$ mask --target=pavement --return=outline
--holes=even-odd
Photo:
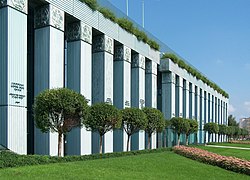
[[[250,148],[240,147],[226,146],[210,145],[206,145],[204,146],[211,147],[223,148],[236,149],[249,150],[250,150]]]

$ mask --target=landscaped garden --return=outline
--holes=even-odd
[[[115,158],[93,160],[65,163],[61,163],[33,166],[29,166],[14,168],[0,169],[0,175],[1,179],[54,179],[58,178],[69,179],[200,179],[242,179],[240,180],[250,179],[249,176],[228,171],[221,168],[201,163],[178,155],[171,151],[166,151],[164,152],[153,153],[147,154],[143,154],[135,156],[131,156]]]

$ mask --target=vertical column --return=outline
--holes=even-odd
[[[143,108],[145,105],[145,57],[137,53],[132,56],[132,63],[131,84],[132,82],[131,91],[131,96],[132,106],[134,107]],[[132,146],[131,149],[134,150],[140,150],[145,148],[145,132],[141,130],[133,135],[132,134],[131,142]]]
[[[208,93],[208,122],[212,122],[212,98],[210,93]],[[208,136],[208,142],[211,142],[212,141],[212,137],[210,136]]]
[[[35,65],[34,76],[35,85],[34,92],[35,96],[39,94],[42,90],[61,87],[65,86],[64,85],[64,12],[51,5],[46,5],[36,10],[35,15]],[[58,140],[57,133],[49,133],[43,134],[39,129],[35,128],[34,139],[35,139],[34,152],[37,154],[57,155],[57,144]]]
[[[195,119],[197,120],[198,124],[198,130],[196,138],[197,138],[196,142],[199,143],[200,143],[200,92],[198,87],[196,85],[195,88]]]
[[[145,86],[145,105],[148,107],[157,108],[157,63],[154,62],[150,60],[148,61],[146,61],[146,69]],[[155,131],[152,135],[151,140],[151,148],[154,149],[156,148],[156,133]],[[147,145],[147,135],[146,133],[145,140],[145,149]]]
[[[217,102],[218,104],[217,97],[213,98],[215,99],[215,102],[214,107],[215,105],[214,110],[214,121],[215,119],[214,123],[218,123],[218,106]],[[214,134],[215,138],[215,142],[218,142],[218,138],[217,135]]]
[[[122,109],[127,108],[125,107],[130,107],[131,102],[131,49],[127,47],[124,45],[120,45],[115,47],[114,62],[114,104],[117,108]],[[123,126],[122,129],[116,130],[114,130],[113,137],[114,143],[113,141],[114,152],[122,151],[126,151],[127,143],[127,138],[128,138],[126,133],[123,129]]]
[[[88,101],[89,105],[91,105],[92,77],[91,73],[92,67],[92,28],[84,23],[79,21],[74,23],[68,24],[67,29],[67,62],[68,60],[67,67],[67,87],[76,91],[80,93],[85,96]],[[80,128],[75,128],[69,133],[68,133],[66,138],[67,140],[65,150],[68,155],[80,155],[91,154],[91,132],[87,131],[85,127]]]
[[[183,78],[179,76],[177,76],[176,79],[176,95],[175,93],[176,97],[176,113],[175,113],[177,117],[183,117]]]
[[[203,125],[207,123],[208,123],[208,95],[206,91],[204,91],[204,120]],[[206,132],[204,132],[203,128],[202,128],[204,136],[204,141],[207,142],[208,142],[208,133]]]
[[[19,154],[27,154],[27,14],[28,0],[19,1],[3,0],[0,3],[0,86],[0,144]]]
[[[102,102],[113,104],[113,62],[114,44],[114,40],[109,37],[105,35],[100,35],[93,38],[93,44],[92,49],[93,47],[92,62],[92,101],[93,103]],[[108,131],[104,136],[104,146],[103,150],[105,153],[109,152],[113,152],[113,131]],[[98,153],[99,151],[99,135],[96,133],[92,133],[92,153]]]
[[[173,117],[175,117],[175,74],[172,72],[166,71],[162,71],[162,110],[165,117],[165,118],[169,120],[170,119]],[[168,127],[167,134],[167,146],[170,147],[174,145],[174,140],[172,130],[169,128]]]
[[[195,93],[195,86],[191,83],[189,83],[189,117],[190,119],[194,119],[197,120],[195,114],[195,106],[196,108],[195,103],[196,105],[195,96],[196,96]],[[194,143],[196,142],[197,134],[195,133],[191,135],[190,138],[190,143]]]
[[[221,121],[221,107],[220,100],[218,97],[218,110],[217,123],[219,125]],[[220,142],[220,139],[218,133],[217,136],[217,141]]]
[[[210,122],[215,122],[215,98],[213,94],[212,96],[212,121]],[[215,136],[213,133],[212,138],[212,142],[215,142]]]
[[[190,109],[189,107],[190,101],[189,103],[190,95],[189,86],[189,82],[187,82],[184,78],[183,83],[183,116],[184,118],[188,118],[192,119],[189,117],[189,113]]]
[[[200,117],[199,121],[200,119],[199,126],[199,141],[197,142],[201,143],[204,143],[204,129],[203,131],[204,123],[204,92],[200,87]]]

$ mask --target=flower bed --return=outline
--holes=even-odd
[[[250,175],[250,161],[245,160],[233,157],[228,156],[224,156],[204,150],[198,148],[182,146],[175,146],[173,149],[174,152],[181,155],[198,161],[204,163],[216,166],[229,170],[239,173]]]
[[[242,141],[232,140],[234,141],[230,141],[227,143],[240,144],[250,144],[250,141]]]

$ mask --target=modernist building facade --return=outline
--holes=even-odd
[[[160,109],[164,114],[166,119],[176,116],[195,119],[199,122],[198,143],[204,143],[204,139],[208,138],[202,129],[205,122],[215,122],[221,124],[227,124],[228,106],[228,99],[178,66],[169,59],[160,60],[160,52],[153,49],[147,44],[137,40],[135,36],[122,29],[119,25],[107,19],[100,13],[89,8],[86,4],[76,0],[0,0],[0,123],[0,144],[15,152],[22,154],[40,154],[57,155],[57,133],[43,133],[34,126],[32,111],[32,106],[35,96],[45,89],[68,87],[84,95],[89,100],[89,105],[99,102],[106,102],[114,105],[120,109],[132,106],[142,108],[146,106]],[[85,129],[75,128],[67,135],[64,146],[65,154],[72,155],[78,155],[98,153],[98,135]],[[126,133],[122,130],[114,130],[105,134],[104,141],[104,152],[125,151],[127,139]],[[130,150],[136,150],[145,149],[146,136],[143,130],[132,136]],[[163,146],[162,134],[154,133],[152,139],[152,149]],[[168,134],[168,146],[172,145],[175,138],[173,133],[169,129]],[[223,141],[213,136],[212,141]]]

